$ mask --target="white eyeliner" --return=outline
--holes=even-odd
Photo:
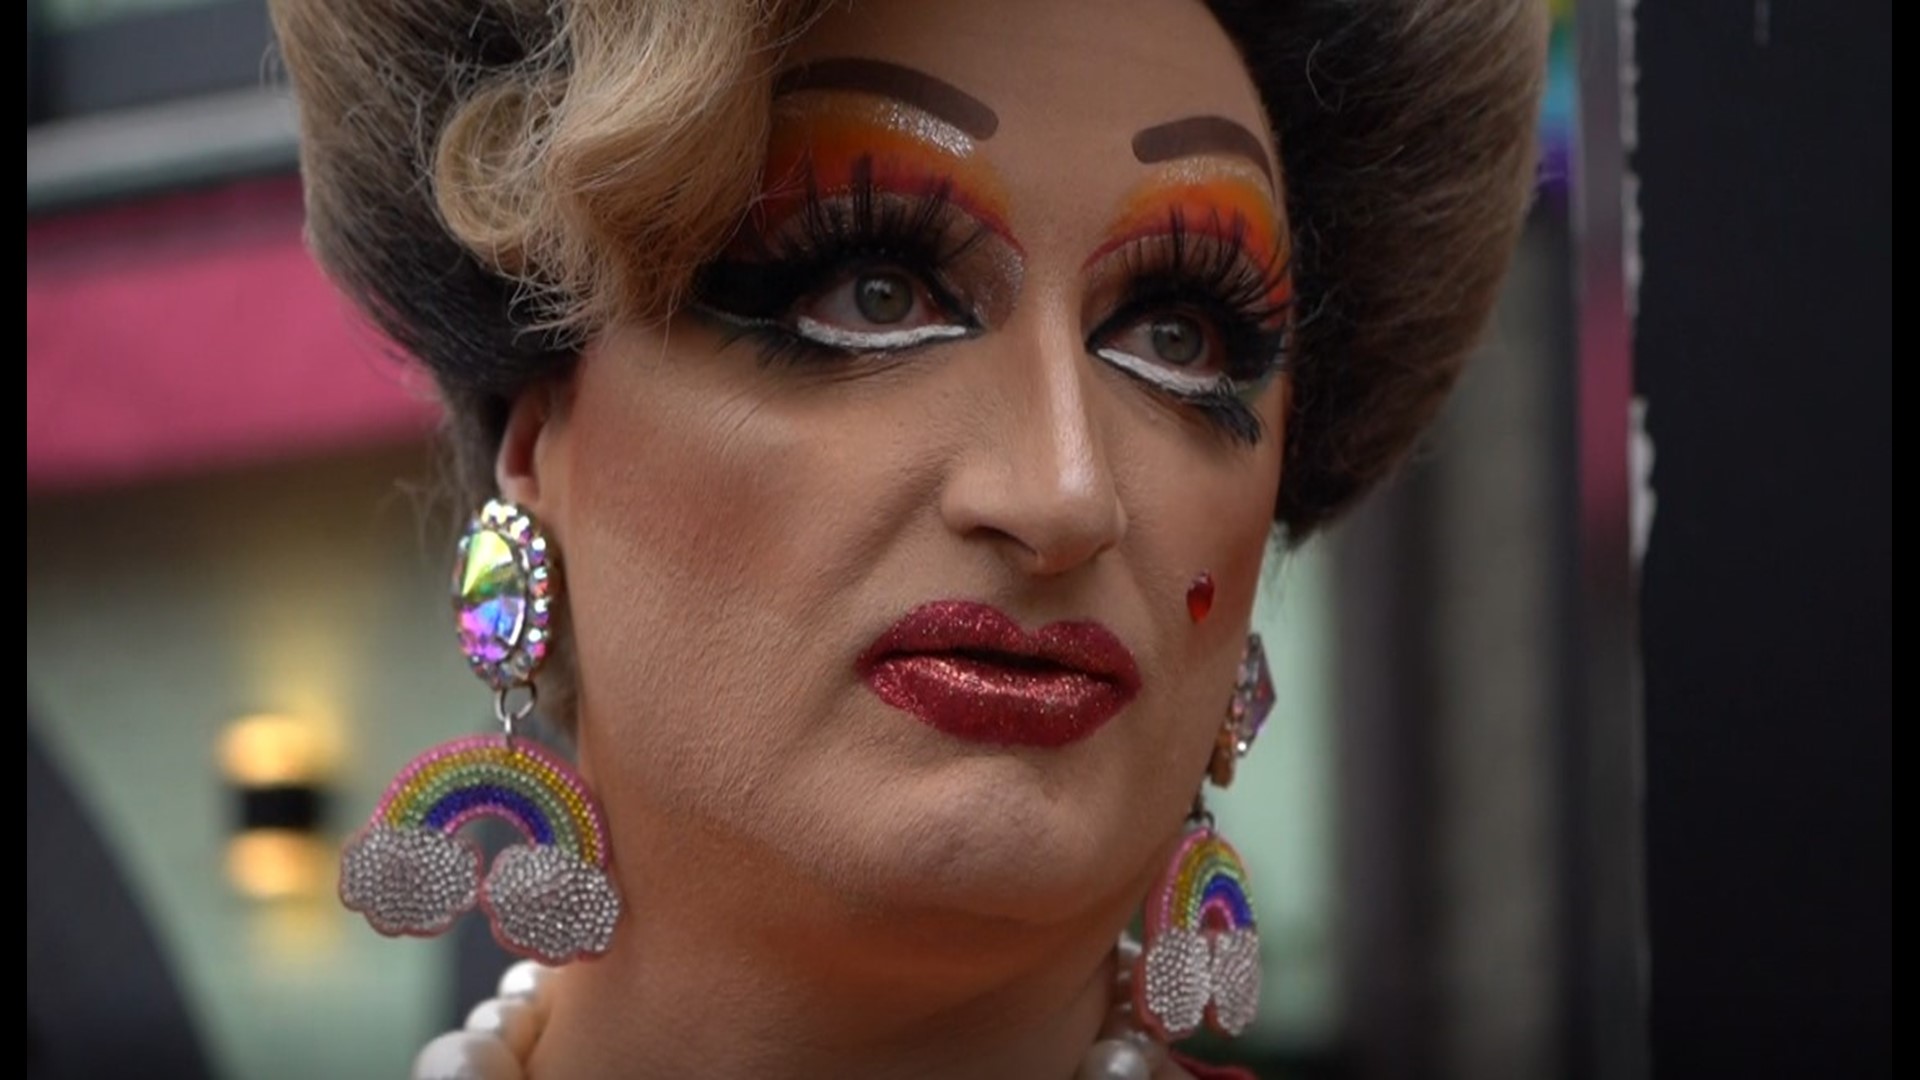
[[[966,337],[974,332],[969,327],[944,324],[881,332],[854,331],[824,323],[803,315],[795,320],[794,329],[801,336],[815,343],[851,351],[881,351],[905,349],[934,342]]]
[[[1131,354],[1112,348],[1097,349],[1095,355],[1128,373],[1182,396],[1195,397],[1210,396],[1222,390],[1232,393],[1239,389],[1232,380],[1221,377],[1210,378],[1190,375],[1153,364]]]

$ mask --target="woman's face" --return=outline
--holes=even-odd
[[[709,857],[862,905],[1049,922],[1124,900],[1180,825],[1223,719],[1280,484],[1285,385],[1276,368],[1290,294],[1278,169],[1257,96],[1229,39],[1193,0],[893,2],[834,7],[783,59],[763,196],[728,252],[703,275],[696,302],[666,327],[616,327],[591,346],[548,410],[524,403],[502,465],[503,487],[543,517],[564,557],[581,695],[581,762],[605,804],[627,889],[659,887],[657,872]],[[1196,622],[1187,595],[1199,574],[1216,583],[1210,614]]]

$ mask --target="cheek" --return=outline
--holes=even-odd
[[[753,420],[753,402],[703,390],[701,379],[677,376],[670,364],[625,365],[626,357],[607,353],[583,361],[570,421],[572,469],[569,481],[569,551],[584,574],[626,581],[623,597],[635,608],[712,604],[722,616],[732,594],[750,589],[781,555],[775,524],[801,518],[795,511],[796,480],[806,474],[805,449]],[[602,599],[587,587],[580,599]]]
[[[1261,572],[1273,535],[1273,513],[1282,471],[1284,392],[1276,389],[1259,406],[1268,429],[1260,443],[1248,449],[1192,439],[1191,432],[1158,446],[1150,461],[1141,461],[1135,483],[1133,544],[1160,635],[1157,652],[1159,683],[1168,690],[1156,707],[1165,710],[1163,753],[1196,769],[1205,762],[1221,722],[1250,623]],[[1204,617],[1196,621],[1188,606],[1188,594],[1202,572],[1212,579],[1212,601]]]
[[[581,755],[600,783],[670,801],[741,767],[729,759],[758,744],[747,724],[769,714],[761,703],[790,693],[750,647],[771,632],[752,624],[779,614],[774,589],[788,595],[807,589],[810,571],[792,555],[805,547],[789,534],[809,527],[800,509],[805,477],[816,465],[776,427],[755,421],[752,401],[719,386],[696,364],[649,356],[660,344],[614,336],[581,361],[567,422],[568,462],[563,536],[581,695]],[[735,673],[725,680],[705,677],[715,669]]]
[[[763,778],[771,761],[799,744],[838,686],[852,679],[852,655],[845,655],[848,586],[884,549],[901,500],[914,500],[912,467],[896,468],[900,448],[886,444],[888,425],[849,423],[847,407],[831,408],[831,394],[795,393],[788,378],[760,370],[749,358],[714,354],[714,343],[676,326],[673,351],[652,335],[615,335],[581,361],[568,420],[564,534],[556,533],[566,559],[583,702],[582,737],[602,739],[595,768],[610,768],[609,753],[654,780],[742,783]],[[820,677],[845,668],[845,681]]]
[[[783,378],[737,356],[714,357],[711,342],[686,341],[687,354],[640,364],[612,349],[583,361],[569,423],[571,466],[568,496],[575,533],[568,545],[593,558],[597,570],[627,580],[625,600],[666,604],[702,624],[761,608],[798,621],[818,617],[852,570],[864,564],[884,542],[893,510],[917,491],[911,449],[890,439],[892,426],[855,405],[834,402],[835,387],[813,396],[780,385]]]
[[[1185,663],[1245,633],[1273,530],[1273,516],[1281,480],[1284,439],[1285,384],[1277,383],[1252,404],[1266,429],[1260,442],[1249,447],[1185,431],[1155,431],[1132,441],[1145,449],[1135,460],[1130,516],[1135,523],[1136,562],[1154,569],[1159,622],[1171,626],[1188,647],[1171,651]],[[1188,591],[1202,572],[1213,580],[1213,602],[1198,621],[1188,611]]]

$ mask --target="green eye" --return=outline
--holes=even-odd
[[[1148,328],[1152,350],[1157,358],[1172,365],[1183,367],[1191,365],[1205,355],[1207,345],[1205,332],[1194,319],[1184,316],[1170,316],[1154,319]]]
[[[887,325],[898,323],[905,319],[913,312],[916,298],[914,286],[904,276],[896,272],[869,272],[858,277],[854,284],[854,306],[863,318],[874,324]]]

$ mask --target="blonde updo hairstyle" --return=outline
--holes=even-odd
[[[509,401],[531,381],[563,371],[592,331],[615,320],[669,313],[699,265],[723,241],[752,195],[764,150],[777,45],[812,16],[815,3],[758,4],[707,0],[274,0],[271,9],[281,55],[297,94],[310,247],[333,278],[402,349],[428,367],[446,400],[461,486],[471,496],[491,489],[492,458]]]

